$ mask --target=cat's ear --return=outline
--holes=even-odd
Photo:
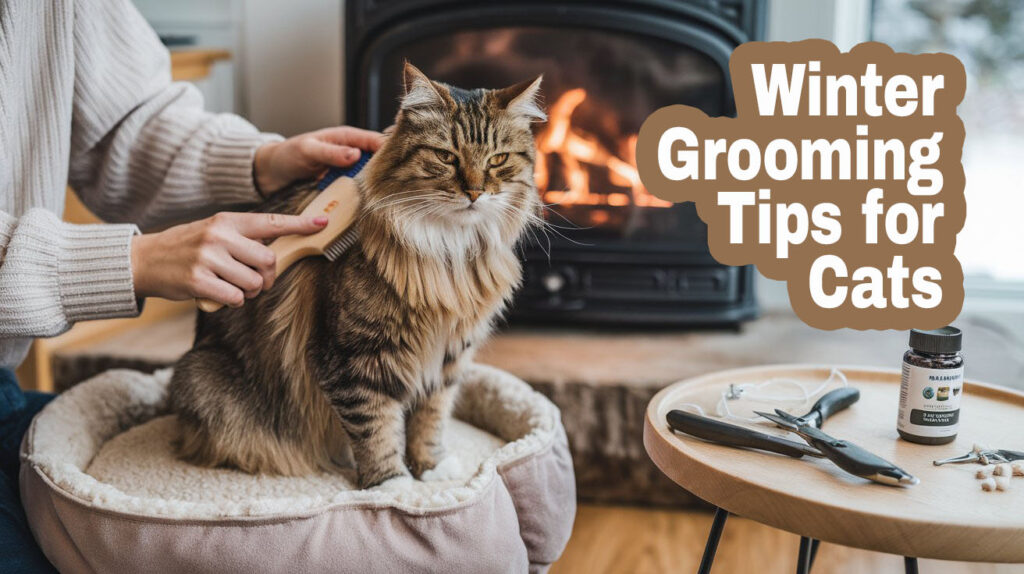
[[[542,75],[532,80],[528,80],[506,88],[495,91],[493,95],[498,106],[512,114],[526,117],[532,121],[546,121],[547,117],[539,104],[539,90],[543,77]]]
[[[406,60],[403,73],[405,92],[401,104],[401,110],[430,107],[445,107],[450,97],[446,88],[433,82],[421,71]]]

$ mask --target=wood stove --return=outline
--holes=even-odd
[[[347,119],[352,124],[380,130],[392,122],[400,95],[402,62],[407,59],[435,79],[463,87],[502,87],[543,73],[549,122],[538,129],[537,184],[548,209],[550,234],[524,242],[525,283],[513,306],[512,318],[524,320],[639,325],[733,324],[756,316],[752,267],[730,267],[716,263],[707,251],[706,230],[691,203],[673,205],[648,194],[637,176],[634,154],[636,133],[646,116],[662,106],[679,103],[695,106],[712,116],[735,114],[728,67],[729,56],[737,44],[761,37],[764,0],[625,0],[597,2],[566,0],[497,1],[471,0],[348,0],[345,19]]]

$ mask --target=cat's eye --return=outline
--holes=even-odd
[[[435,149],[434,151],[439,160],[447,164],[454,164],[456,160],[455,155],[451,152],[446,150],[440,149]]]
[[[502,165],[508,160],[509,154],[507,153],[499,153],[501,154],[496,154],[490,157],[488,161],[489,166],[494,167],[498,167]]]

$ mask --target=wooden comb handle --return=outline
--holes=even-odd
[[[210,299],[204,298],[196,299],[196,306],[201,310],[205,312],[210,313],[214,312],[218,310],[224,306],[224,304],[218,302]]]
[[[279,277],[295,262],[306,257],[323,254],[328,245],[341,236],[353,223],[360,207],[360,199],[355,181],[348,177],[340,177],[319,194],[303,211],[301,215],[329,215],[328,223],[322,230],[310,235],[288,235],[279,237],[267,246],[276,254],[275,276]],[[204,312],[213,312],[222,308],[224,304],[205,298],[195,300],[197,307]]]

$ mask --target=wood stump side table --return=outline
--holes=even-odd
[[[779,378],[796,379],[811,388],[827,379],[832,367],[785,365],[723,371],[682,381],[660,391],[647,406],[643,443],[651,459],[672,481],[718,508],[699,572],[709,571],[729,512],[800,535],[799,572],[809,572],[819,540],[904,556],[907,572],[917,572],[917,557],[962,561],[1024,563],[1024,478],[1011,478],[1008,491],[983,492],[975,475],[979,464],[934,466],[931,461],[964,454],[976,444],[1024,451],[1024,393],[988,384],[967,381],[964,387],[960,433],[954,443],[928,447],[900,440],[896,431],[900,372],[854,367],[839,367],[851,385],[861,390],[861,401],[828,419],[822,427],[827,433],[862,446],[917,476],[922,482],[909,488],[879,485],[845,473],[828,460],[790,457],[715,444],[669,430],[664,416],[682,403],[696,403],[712,414],[722,391],[731,384],[756,383]],[[769,425],[750,424],[758,429],[783,436],[784,432]],[[734,411],[734,415],[753,416],[749,411]]]

